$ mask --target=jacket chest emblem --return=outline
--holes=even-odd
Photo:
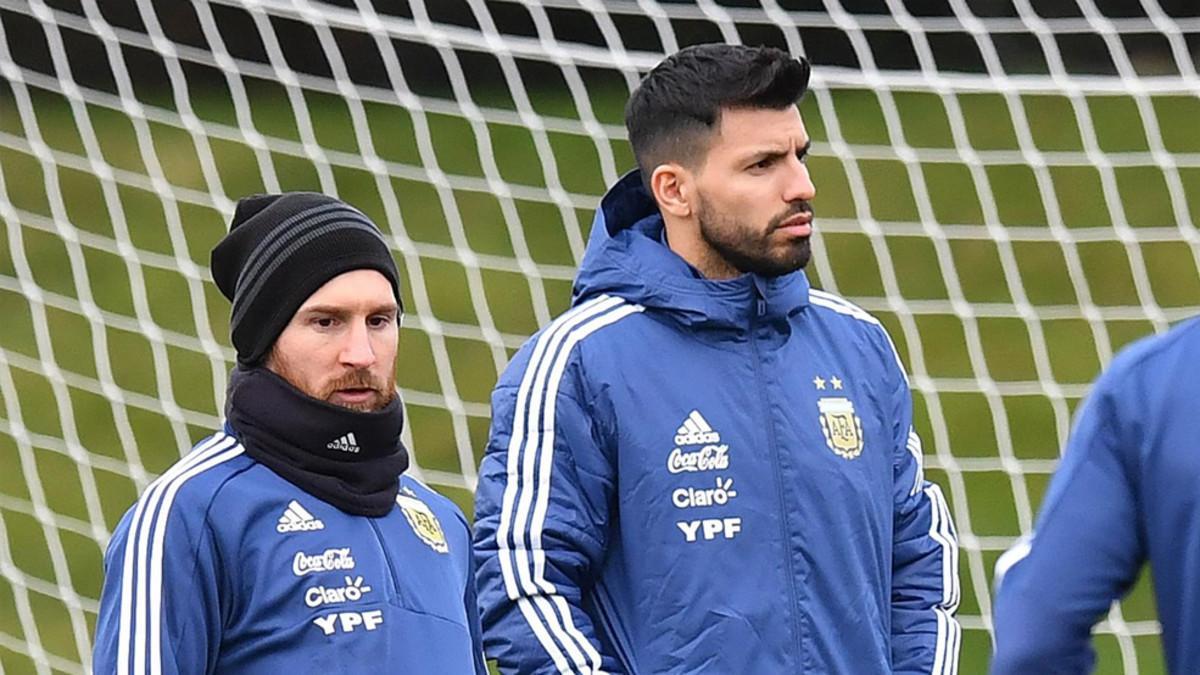
[[[861,419],[856,413],[853,402],[846,396],[821,396],[818,400],[819,418],[822,431],[829,449],[844,459],[851,460],[860,456],[864,448],[864,442]],[[832,392],[843,391],[843,380],[833,375],[828,381],[818,376],[813,379],[814,385],[818,391],[830,391],[827,385],[832,388]]]
[[[396,500],[410,526],[421,541],[438,553],[448,553],[448,543],[439,520],[428,506],[422,501],[408,488],[404,487],[397,496]]]

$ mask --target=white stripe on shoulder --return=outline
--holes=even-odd
[[[600,296],[573,309],[551,324],[538,338],[518,391],[507,464],[507,480],[497,537],[502,572],[510,598],[515,600],[557,593],[556,589],[544,576],[545,558],[540,539],[547,504],[553,448],[553,408],[564,369],[576,344],[594,331],[642,309],[617,297]],[[568,611],[557,616],[544,597],[522,606],[522,613],[549,654],[563,657],[569,672],[573,672],[563,653],[564,649],[581,672],[598,672],[601,664],[598,651],[576,627]],[[529,528],[531,541],[527,546],[526,539],[532,506],[534,528]],[[530,548],[534,559],[531,570]],[[536,460],[540,449],[542,462]]]
[[[857,305],[837,295],[818,289],[810,288],[809,298],[811,303],[821,306],[875,325],[881,325],[879,320]]]
[[[206,440],[152,483],[138,503],[128,532],[123,566],[122,597],[118,649],[118,674],[129,674],[132,659],[132,673],[161,673],[161,607],[162,551],[170,509],[179,487],[192,477],[242,453],[242,448],[233,437],[219,433]]]
[[[533,352],[526,366],[517,395],[506,465],[507,470],[505,489],[502,500],[501,517],[496,536],[503,576],[509,598],[515,600],[521,596],[509,554],[511,547],[509,542],[512,525],[513,511],[522,478],[520,458],[525,438],[530,391],[544,355],[548,348],[553,349],[561,339],[561,333],[569,330],[596,313],[621,303],[619,299],[602,296],[574,308],[561,316],[544,329],[536,340]],[[533,590],[531,581],[525,588],[529,591]]]
[[[150,561],[150,675],[162,675],[161,635],[162,617],[162,593],[164,549],[166,533],[169,522],[170,509],[179,490],[188,480],[218,465],[235,458],[245,452],[239,443],[232,447],[194,466],[169,485],[163,498],[163,504],[157,515],[153,534],[154,538]]]
[[[1032,551],[1033,535],[1023,535],[997,559],[994,569],[994,584],[998,593],[1005,577],[1012,567],[1029,556]]]
[[[544,399],[545,421],[541,428],[541,444],[537,479],[533,486],[536,498],[530,529],[530,547],[533,552],[534,576],[535,583],[546,593],[554,596],[557,590],[545,577],[546,558],[542,538],[548,508],[555,442],[557,396],[571,353],[576,345],[589,335],[626,317],[644,310],[639,305],[623,305],[584,324],[567,337],[550,371]],[[578,663],[582,671],[602,675],[600,653],[576,627],[564,599],[556,597],[567,632],[581,644],[591,660],[591,670]],[[533,463],[536,453],[529,453],[524,460]]]
[[[414,482],[423,488],[432,492],[436,492],[425,482],[421,479],[410,473],[406,472],[405,471],[404,478],[410,480]]]
[[[138,629],[144,621],[144,603],[135,608],[135,596],[141,597],[142,588],[145,584],[145,545],[140,546],[143,518],[147,512],[152,514],[157,507],[163,485],[179,475],[198,462],[202,461],[232,444],[236,441],[223,433],[218,432],[198,445],[188,454],[152,483],[137,502],[127,533],[123,561],[121,603],[118,633],[118,675],[127,675],[130,671],[131,638],[136,630],[142,638],[140,650],[143,660],[140,669],[144,671],[144,635]],[[144,563],[135,566],[135,560]],[[134,588],[136,574],[136,593]],[[138,614],[135,621],[135,609]]]
[[[910,384],[908,375],[894,342],[886,329],[878,319],[859,307],[839,296],[818,289],[812,288],[809,296],[810,304],[832,310],[837,313],[852,317],[866,323],[876,326],[882,333],[895,359],[896,364],[906,384]]]

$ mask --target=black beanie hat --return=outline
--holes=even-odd
[[[218,288],[232,303],[231,333],[239,364],[257,366],[302,304],[327,281],[345,272],[358,269],[376,269],[389,280],[398,305],[400,301],[398,274],[391,252],[376,226],[365,215],[340,200],[319,193],[295,192],[273,195],[255,195],[239,200],[228,233],[211,252],[211,271]]]

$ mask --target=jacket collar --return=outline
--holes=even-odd
[[[808,305],[809,283],[802,270],[775,278],[748,273],[729,280],[716,281],[703,278],[691,266],[664,243],[662,218],[657,206],[642,184],[640,173],[635,170],[622,177],[606,194],[596,214],[587,250],[575,282],[576,302],[603,293],[614,294],[641,305],[668,311],[685,324],[714,324],[743,327],[756,318],[767,321],[783,320]]]

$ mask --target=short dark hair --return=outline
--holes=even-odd
[[[650,174],[658,165],[673,161],[693,167],[707,152],[709,135],[719,126],[722,109],[755,108],[780,110],[796,103],[806,91],[810,74],[810,63],[803,57],[795,57],[777,48],[719,44],[703,44],[685,48],[663,60],[644,78],[626,104],[625,120],[630,142],[644,181],[648,185]]]

